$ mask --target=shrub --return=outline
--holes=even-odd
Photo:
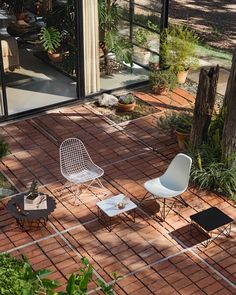
[[[177,84],[177,79],[175,73],[169,70],[157,70],[159,71],[155,71],[151,72],[149,76],[150,82],[152,88],[158,87],[163,88],[167,90],[171,90],[175,88]]]
[[[2,159],[6,154],[7,156],[7,154],[9,150],[9,145],[4,139],[0,139],[0,159]]]
[[[126,94],[128,95],[123,95],[119,97],[119,103],[124,104],[131,104],[135,102],[135,97],[131,94]]]
[[[37,294],[44,295],[86,295],[88,290],[88,284],[92,281],[93,269],[87,258],[82,258],[81,260],[84,266],[80,268],[78,274],[72,274],[68,280],[65,292],[54,292],[54,289],[60,285],[57,281],[45,278],[52,272],[44,269],[36,271],[33,271],[26,257],[22,256],[22,260],[17,259],[7,254],[0,254],[0,295],[33,295]],[[120,277],[113,273],[114,279],[111,284],[105,284],[100,278],[95,281],[105,295],[113,295],[113,286]]]
[[[198,37],[195,32],[192,31],[182,25],[173,25],[163,31],[161,35],[161,54],[163,62],[163,66],[166,68],[171,68],[176,72],[188,70],[190,68],[194,69],[198,67],[198,60],[196,57],[196,48],[198,41]]]
[[[235,200],[236,192],[236,167],[228,168],[226,162],[222,161],[221,156],[221,142],[223,126],[223,113],[222,110],[219,114],[214,116],[208,129],[208,137],[206,141],[202,144],[194,151],[189,151],[193,159],[193,164],[191,172],[191,180],[201,188],[211,190],[221,194],[225,195]],[[235,154],[231,156],[235,159]]]
[[[26,295],[42,294],[46,292],[52,292],[59,284],[55,281],[44,278],[52,272],[44,269],[36,271],[33,271],[28,261],[25,257],[21,260],[12,257],[8,254],[0,254],[0,295],[21,295],[28,294]]]
[[[190,133],[193,120],[193,113],[191,112],[186,111],[178,112],[173,111],[171,112],[167,112],[162,116],[160,116],[157,120],[157,124],[160,128],[169,133],[173,133],[174,130],[185,133]]]

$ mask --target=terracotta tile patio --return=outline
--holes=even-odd
[[[138,207],[136,222],[132,223],[125,216],[116,220],[114,230],[110,233],[98,222],[96,202],[114,194],[121,192],[131,197],[137,204],[145,193],[143,184],[146,180],[160,175],[166,168],[178,150],[175,139],[164,134],[156,127],[156,118],[167,109],[179,110],[189,108],[194,101],[194,97],[179,88],[169,96],[157,96],[143,92],[136,92],[137,96],[156,107],[157,113],[129,122],[116,124],[99,114],[88,105],[77,105],[59,109],[43,115],[1,127],[1,135],[10,143],[11,153],[1,162],[1,170],[20,192],[25,192],[33,179],[37,179],[41,185],[40,189],[56,198],[58,208],[51,214],[47,226],[43,226],[38,230],[23,230],[16,225],[15,221],[6,210],[7,199],[2,201],[0,213],[0,252],[9,252],[15,255],[26,254],[35,269],[45,267],[53,271],[52,277],[59,280],[63,285],[70,274],[79,270],[81,256],[88,257],[96,272],[94,277],[101,277],[108,283],[112,281],[111,272],[115,271],[124,277],[115,286],[116,294],[223,294],[236,294],[236,228],[233,224],[231,238],[221,236],[216,239],[205,249],[201,244],[203,237],[197,230],[193,236],[189,232],[190,215],[211,206],[216,206],[232,217],[236,217],[236,207],[231,201],[212,193],[199,191],[191,185],[183,197],[190,207],[177,204],[169,214],[165,222],[161,222],[151,216],[148,208]],[[94,161],[105,169],[103,183],[107,190],[107,195],[92,191],[82,196],[80,205],[74,205],[72,192],[66,188],[60,193],[64,180],[60,174],[58,149],[61,142],[67,137],[77,137],[82,139]],[[159,210],[151,203],[153,209]],[[92,282],[91,289],[96,285]]]

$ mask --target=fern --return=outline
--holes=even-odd
[[[48,28],[45,27],[41,29],[39,36],[41,42],[45,50],[45,51],[54,53],[60,46],[61,44],[61,34],[56,28],[52,27]]]

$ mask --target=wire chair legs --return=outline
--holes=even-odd
[[[81,195],[85,194],[88,190],[92,188],[100,190],[102,190],[105,196],[106,194],[107,196],[106,189],[99,178],[97,178],[93,180],[88,184],[84,184],[78,185],[78,188],[75,195],[75,199],[74,203],[76,204],[77,201],[81,202],[80,198],[81,196]],[[86,189],[82,189],[83,185],[85,188]],[[95,185],[96,184],[98,185]]]
[[[174,200],[170,206],[167,206],[167,198],[162,198],[164,199],[163,202],[162,211],[160,208],[160,217],[161,221],[165,221],[166,218],[169,213],[172,209],[176,203],[178,201],[186,207],[190,206],[184,201],[184,200],[181,195],[170,199],[174,199]],[[143,198],[141,199],[140,204],[142,207],[143,205],[142,203],[146,200],[152,198],[156,200],[158,198],[151,194],[152,193],[147,192]]]

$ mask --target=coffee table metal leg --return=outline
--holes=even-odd
[[[196,223],[191,220],[190,227],[190,234],[193,238],[194,237],[193,232],[193,228],[196,228],[201,232],[207,237],[206,241],[201,242],[201,244],[205,247],[207,247],[210,243],[212,240],[212,232],[207,232],[200,226]],[[210,234],[210,238],[209,236]]]
[[[98,218],[101,224],[110,232],[112,231],[112,221],[111,217],[107,216],[98,206]]]
[[[134,209],[133,212],[133,223],[135,223],[136,211],[136,209]]]

